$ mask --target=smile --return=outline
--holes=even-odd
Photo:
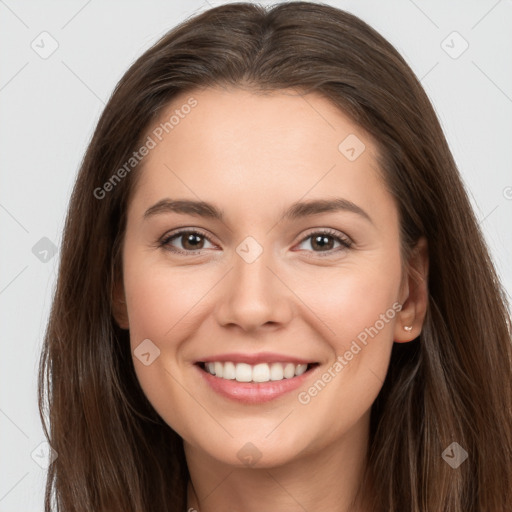
[[[317,361],[310,363],[306,360],[267,352],[258,354],[226,354],[214,356],[202,361],[198,361],[194,366],[207,386],[216,394],[233,401],[246,404],[258,404],[289,395],[293,391],[303,386],[318,373],[320,365]]]
[[[260,363],[253,365],[245,363],[235,363],[230,361],[224,362],[216,361],[214,362],[201,363],[203,369],[212,375],[225,380],[233,380],[246,383],[250,382],[257,383],[262,383],[272,381],[280,381],[284,379],[290,379],[296,376],[300,376],[308,370],[311,364],[295,364],[291,362],[283,363],[278,362],[268,363]]]

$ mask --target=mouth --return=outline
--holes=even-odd
[[[199,361],[194,365],[209,389],[222,398],[244,404],[261,404],[281,397],[285,398],[294,396],[291,392],[304,385],[318,373],[319,363],[313,362],[309,363],[303,360],[288,361],[284,360],[277,360],[265,362],[259,356],[257,361],[247,362],[247,358],[243,357],[246,361],[218,360]]]
[[[301,363],[297,364],[292,362],[278,362],[253,364],[243,363],[237,363],[230,361],[210,361],[196,363],[205,372],[219,379],[230,380],[242,383],[258,383],[275,382],[298,377],[311,370],[313,367],[318,366],[318,363]]]

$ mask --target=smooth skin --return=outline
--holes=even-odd
[[[301,96],[291,90],[262,94],[239,89],[207,88],[176,96],[160,120],[165,120],[193,95],[198,104],[145,157],[129,207],[123,249],[123,282],[118,284],[115,295],[115,317],[121,327],[129,329],[132,353],[147,338],[160,350],[160,355],[147,367],[134,357],[135,371],[146,396],[167,424],[182,437],[191,478],[188,490],[189,506],[201,512],[234,511],[365,511],[364,504],[351,505],[365,465],[371,407],[382,386],[387,371],[393,342],[409,342],[420,334],[427,306],[428,251],[423,237],[407,263],[410,272],[402,274],[398,211],[378,172],[376,147],[370,136],[324,98],[316,94]],[[194,364],[205,357],[228,352],[248,353],[278,352],[319,362],[318,379],[366,328],[372,326],[396,302],[403,307],[308,404],[300,403],[297,396],[315,383],[311,378],[299,389],[262,404],[244,404],[220,396],[205,383]],[[292,220],[283,218],[282,212],[294,202],[336,197],[349,200],[364,210],[372,220],[349,210],[326,212]],[[223,220],[165,211],[145,216],[147,210],[165,198],[208,201],[224,212]],[[360,156],[351,162],[337,147],[351,133],[366,145]],[[236,249],[250,235],[264,252],[249,264]],[[349,249],[329,234],[326,245],[315,244],[316,232],[329,228],[353,243]],[[204,232],[191,247],[187,235],[168,240],[179,227]],[[251,467],[237,455],[244,446],[259,459]]]

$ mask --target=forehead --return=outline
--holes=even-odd
[[[180,94],[172,101],[148,130],[146,134],[154,140],[155,145],[144,159],[138,178],[136,197],[146,205],[167,196],[216,200],[254,209],[260,206],[268,210],[269,203],[277,202],[281,205],[293,202],[305,196],[309,199],[317,196],[336,195],[350,196],[351,201],[366,203],[372,199],[386,199],[377,162],[377,148],[370,136],[327,99],[315,93],[302,95],[292,90],[274,91],[266,94],[238,89],[209,88]],[[374,197],[368,197],[370,190]]]
[[[374,149],[370,136],[354,123],[330,101],[317,93],[303,94],[290,90],[263,92],[238,89],[207,88],[178,95],[168,106],[155,124],[156,130],[160,129],[162,137],[175,145],[184,143],[190,148],[194,141],[201,141],[201,152],[208,152],[209,157],[220,156],[224,159],[238,156],[244,159],[257,154],[259,162],[271,151],[273,160],[305,157],[309,153],[327,150],[328,155],[338,155],[340,138],[352,134]],[[161,151],[153,151],[153,156]],[[192,102],[195,106],[190,108]]]

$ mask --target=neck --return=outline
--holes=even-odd
[[[261,512],[261,510],[278,510],[282,512],[295,512],[300,509],[310,512],[325,512],[325,510],[340,512],[365,512],[369,509],[362,502],[362,495],[358,494],[365,469],[369,434],[369,412],[355,426],[340,439],[298,454],[289,462],[279,466],[259,467],[241,467],[231,465],[210,457],[203,451],[185,442],[185,453],[190,476],[187,493],[188,497],[187,511],[192,508],[199,512],[217,512],[221,510],[242,510],[246,512]]]

